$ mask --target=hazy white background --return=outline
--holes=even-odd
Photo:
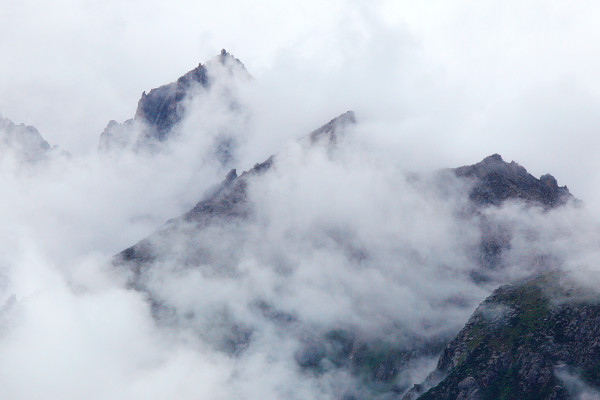
[[[426,184],[414,186],[401,172],[471,164],[494,152],[520,163],[536,176],[549,172],[594,208],[600,203],[598,164],[599,93],[597,44],[600,6],[592,2],[508,1],[495,5],[478,1],[429,2],[387,1],[220,2],[176,1],[0,1],[0,114],[16,122],[34,125],[49,142],[70,151],[74,157],[31,170],[0,162],[0,377],[5,398],[197,398],[200,391],[207,398],[274,398],[293,392],[297,398],[330,398],[336,384],[349,378],[329,374],[320,380],[301,375],[292,357],[299,343],[298,332],[282,335],[250,307],[259,295],[324,330],[343,319],[362,325],[370,332],[397,324],[417,331],[424,322],[434,331],[458,330],[472,310],[449,302],[457,294],[468,293],[473,306],[492,289],[473,285],[467,276],[474,263],[466,250],[478,248],[478,221],[457,219],[455,211],[465,200],[465,192],[442,196]],[[106,263],[111,255],[143,238],[166,220],[187,210],[227,172],[207,156],[212,137],[224,125],[240,142],[239,172],[277,152],[284,156],[276,169],[253,187],[259,223],[220,233],[224,239],[207,245],[239,246],[239,275],[230,280],[204,276],[197,270],[158,274],[155,290],[183,312],[196,311],[196,328],[208,338],[157,329],[142,295],[127,289]],[[216,55],[223,47],[242,60],[256,81],[239,92],[251,122],[233,120],[214,93],[201,97],[196,112],[182,123],[183,136],[155,157],[127,154],[112,158],[95,155],[98,138],[108,121],[132,118],[141,92],[171,81]],[[600,230],[586,209],[566,208],[547,213],[512,205],[488,213],[515,231],[508,272],[518,277],[532,257],[550,252],[572,269],[596,269]],[[294,140],[350,108],[361,121],[333,161],[324,151],[304,152]],[[207,311],[229,309],[233,318],[256,327],[259,337],[237,361],[211,348],[210,336],[223,334]],[[373,255],[367,266],[348,264],[346,250],[334,240],[336,233]],[[295,274],[279,276],[274,259],[288,262]],[[247,238],[241,246],[234,233]]]
[[[290,137],[350,108],[357,111],[361,119],[377,123],[390,142],[404,150],[400,155],[427,166],[450,166],[474,162],[495,151],[524,165],[536,175],[551,171],[562,184],[567,184],[575,194],[591,202],[596,197],[599,177],[596,172],[599,78],[600,60],[598,49],[600,5],[592,1],[506,1],[494,4],[480,1],[315,1],[289,2],[267,1],[149,1],[1,0],[0,5],[0,111],[6,118],[36,126],[49,141],[75,153],[94,151],[99,134],[110,119],[123,120],[132,116],[141,92],[171,81],[226,48],[244,62],[250,72],[265,88],[265,102],[270,108],[270,124],[284,126]],[[415,155],[415,149],[427,149],[423,154]]]

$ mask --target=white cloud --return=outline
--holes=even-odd
[[[62,0],[50,3],[4,0],[0,22],[0,54],[0,113],[14,121],[35,125],[47,140],[72,152],[74,158],[23,171],[0,162],[0,302],[8,301],[0,312],[0,384],[7,398],[170,398],[329,398],[353,385],[353,377],[334,369],[318,377],[302,372],[294,360],[297,349],[315,333],[352,326],[366,339],[382,338],[397,344],[414,335],[432,337],[452,335],[493,287],[474,285],[469,276],[479,240],[478,220],[460,215],[466,200],[464,188],[452,177],[433,177],[429,170],[475,162],[496,151],[539,174],[550,172],[591,206],[545,212],[512,204],[488,213],[491,221],[508,226],[514,236],[501,280],[520,278],[533,256],[549,254],[579,272],[593,269],[597,253],[596,194],[597,64],[590,39],[597,36],[597,5],[578,1],[566,9],[560,4],[507,2],[484,6],[477,2],[311,1],[301,3],[224,1],[217,4],[179,0],[171,3]],[[274,169],[254,182],[249,193],[256,218],[243,226],[215,226],[195,238],[217,257],[190,271],[168,262],[151,274],[150,288],[176,311],[181,326],[157,326],[142,295],[125,289],[123,279],[106,265],[109,257],[188,209],[228,171],[210,155],[214,141],[225,129],[240,145],[233,164],[240,172],[276,153],[281,154]],[[234,84],[243,113],[231,113],[217,91],[202,94],[188,102],[189,114],[170,144],[155,154],[94,154],[98,137],[108,121],[131,118],[141,92],[169,82],[218,53],[222,46],[241,59],[256,80]],[[359,122],[336,152],[306,148],[295,140],[348,108],[357,111]],[[237,358],[218,351],[236,324],[253,332],[247,350]],[[282,327],[263,315],[260,301],[289,316],[290,322]],[[431,359],[418,360],[410,375],[418,375]]]

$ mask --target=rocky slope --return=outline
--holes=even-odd
[[[422,400],[437,399],[462,399],[466,400],[487,399],[577,399],[587,384],[589,392],[600,387],[600,298],[595,290],[582,288],[580,284],[570,282],[566,275],[558,273],[548,273],[518,285],[501,287],[480,305],[464,328],[442,353],[436,370],[424,384],[416,386],[404,399],[413,399],[429,387],[434,386],[418,398]],[[566,374],[577,377],[580,381],[578,387],[560,378]]]
[[[508,200],[519,201],[524,200],[530,205],[536,205],[550,208],[562,205],[573,198],[566,187],[558,187],[556,180],[549,174],[538,179],[527,173],[526,169],[513,162],[509,163],[504,162],[500,155],[495,154],[474,165],[461,167],[452,170],[458,177],[470,180],[469,196],[477,213],[479,207],[491,205],[497,206]],[[251,213],[247,201],[247,186],[250,179],[267,171],[273,164],[275,155],[239,176],[235,169],[228,174],[223,183],[186,214],[170,221],[156,233],[161,239],[177,230],[176,226],[185,223],[194,223],[194,229],[201,229],[213,224],[245,218]],[[492,258],[498,260],[501,256],[502,251],[510,247],[510,231],[501,227],[488,225],[482,216],[482,242],[480,248],[482,261],[485,267],[490,267]],[[356,117],[352,111],[347,111],[306,136],[311,144],[323,143],[329,146],[335,145],[346,127],[356,123]],[[139,265],[151,262],[164,255],[169,249],[153,250],[152,238],[148,238],[125,250],[117,256],[116,262],[127,261]],[[485,202],[480,196],[485,193]],[[511,191],[507,192],[505,187],[510,187]]]
[[[277,154],[238,176],[236,170],[232,170],[220,186],[215,189],[187,213],[168,222],[154,234],[115,256],[113,263],[117,268],[125,268],[133,272],[129,283],[132,288],[146,293],[155,317],[159,323],[183,323],[166,299],[154,290],[153,280],[163,266],[175,264],[180,268],[198,268],[204,273],[228,279],[237,274],[235,266],[239,264],[240,259],[239,250],[249,239],[250,232],[244,232],[244,225],[254,222],[253,208],[248,198],[248,190],[253,181],[271,170],[277,164]],[[368,396],[401,392],[411,384],[407,371],[415,360],[421,357],[431,357],[440,351],[445,343],[443,340],[426,340],[414,335],[400,342],[370,338],[348,327],[333,327],[323,330],[318,328],[314,331],[301,333],[301,344],[294,354],[294,361],[304,373],[318,377],[333,369],[347,371],[362,383],[358,386],[348,390],[347,395]],[[300,140],[303,145],[310,146],[322,145],[330,150],[343,138],[345,130],[357,122],[353,111],[347,111]],[[214,344],[220,350],[232,355],[238,355],[247,349],[254,334],[253,328],[237,321],[218,322],[225,325],[225,334],[219,337]],[[305,329],[294,313],[285,311],[266,301],[257,299],[250,307],[259,315],[289,335]],[[215,247],[214,236],[225,235]]]
[[[137,276],[153,263],[161,259],[178,259],[187,265],[196,265],[204,263],[211,259],[227,259],[226,253],[236,253],[231,249],[221,249],[220,255],[212,254],[215,250],[208,248],[196,239],[200,231],[208,229],[212,225],[235,224],[251,215],[252,211],[247,199],[247,188],[251,179],[260,175],[269,170],[275,161],[276,155],[271,157],[238,176],[235,169],[231,170],[223,182],[188,212],[181,216],[171,220],[158,230],[155,234],[118,254],[113,263],[133,266]],[[335,143],[343,132],[348,126],[356,123],[356,118],[352,110],[342,114],[308,135],[311,144],[320,143],[330,144]],[[182,240],[189,242],[182,248],[177,248],[175,253],[159,244]]]
[[[186,115],[186,103],[192,97],[203,91],[209,91],[215,82],[216,74],[211,74],[211,69],[225,69],[228,74],[242,74],[249,80],[250,76],[241,61],[230,54],[224,49],[216,58],[204,64],[200,64],[194,69],[186,73],[175,81],[143,93],[139,101],[134,118],[120,124],[115,121],[110,121],[100,137],[98,149],[104,151],[132,146],[137,149],[153,146],[168,139],[173,129]],[[222,73],[218,78],[223,79]]]

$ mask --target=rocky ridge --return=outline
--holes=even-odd
[[[221,184],[210,192],[206,197],[195,205],[190,211],[179,217],[169,221],[151,237],[143,240],[115,256],[114,264],[121,264],[134,265],[139,274],[140,267],[146,268],[159,258],[173,256],[165,253],[164,249],[155,249],[152,243],[168,241],[168,236],[181,233],[179,229],[198,231],[206,228],[213,224],[233,223],[248,217],[252,212],[247,200],[247,187],[251,179],[264,173],[272,167],[276,159],[275,154],[263,162],[257,164],[251,169],[238,176],[236,169],[232,169]],[[326,124],[309,134],[311,145],[318,142],[335,143],[346,127],[356,123],[356,118],[351,110],[333,119]],[[200,244],[196,243],[194,253],[199,257],[195,262],[200,262],[203,258],[198,250]],[[187,263],[191,262],[191,257],[187,257]]]
[[[564,204],[573,197],[566,186],[559,187],[555,178],[549,174],[543,175],[538,179],[529,174],[525,168],[513,161],[509,163],[505,162],[499,154],[494,154],[473,165],[460,167],[453,170],[458,177],[474,180],[474,184],[469,194],[470,199],[479,206],[499,205],[508,200],[520,200],[550,208]]]
[[[197,67],[186,73],[175,81],[151,90],[147,93],[143,91],[133,118],[120,124],[114,120],[110,121],[100,136],[98,149],[104,151],[130,146],[139,149],[149,145],[153,146],[168,139],[173,129],[183,118],[186,112],[185,108],[187,100],[199,92],[208,90],[214,85],[214,78],[210,73],[210,64],[219,64],[231,73],[236,69],[250,77],[241,61],[223,49],[216,58],[204,64],[200,63]]]
[[[477,254],[479,268],[471,274],[476,281],[493,281],[495,274],[505,268],[504,254],[511,248],[514,227],[494,220],[485,210],[491,207],[500,207],[510,202],[518,202],[527,207],[539,207],[547,211],[563,206],[571,202],[578,204],[578,200],[571,194],[566,186],[559,187],[557,181],[551,174],[542,175],[539,179],[528,173],[526,169],[514,161],[505,162],[499,154],[494,154],[473,165],[463,166],[451,170],[456,176],[470,183],[470,188],[468,194],[471,205],[468,215],[477,217],[481,236],[481,240]]]

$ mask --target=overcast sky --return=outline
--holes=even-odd
[[[536,177],[550,171],[576,195],[590,202],[600,196],[596,157],[600,145],[598,137],[599,80],[600,60],[598,49],[600,5],[592,1],[505,1],[497,3],[474,1],[412,1],[390,0],[363,1],[307,0],[300,2],[222,0],[218,2],[182,0],[162,1],[0,0],[0,114],[12,120],[36,126],[47,140],[76,154],[94,151],[100,133],[111,119],[122,121],[133,116],[141,92],[169,82],[217,54],[223,47],[242,60],[261,88],[265,108],[271,107],[274,127],[284,128],[290,137],[317,126],[348,109],[354,109],[374,134],[385,136],[407,163],[434,168],[472,163],[495,151],[526,166]]]

